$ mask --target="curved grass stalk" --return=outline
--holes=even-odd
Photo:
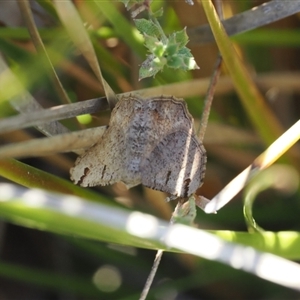
[[[267,105],[263,97],[257,88],[250,75],[239,57],[226,33],[224,28],[212,4],[211,0],[206,0],[201,2],[215,38],[222,57],[231,77],[236,90],[247,113],[252,123],[266,145],[270,144],[279,136],[283,133],[283,129],[278,121]],[[262,120],[261,116],[265,116]]]
[[[299,120],[281,136],[265,151],[261,155],[256,158],[252,164],[236,177],[219,192],[205,207],[204,210],[207,213],[214,213],[225,205],[236,195],[240,192],[253,176],[258,174],[262,170],[268,167],[272,164],[279,158],[297,142],[300,138],[300,120]]]
[[[284,190],[289,193],[297,190],[299,183],[299,175],[295,170],[290,167],[283,165],[276,165],[271,167],[268,169],[263,171],[250,182],[244,193],[244,205],[243,210],[245,219],[249,232],[262,232],[265,230],[258,225],[253,216],[253,204],[255,200],[259,193],[267,189],[272,188],[276,188]]]

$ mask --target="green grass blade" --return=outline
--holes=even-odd
[[[225,240],[236,243],[242,244],[248,246],[254,247],[258,250],[265,252],[271,253],[283,257],[294,260],[300,260],[300,255],[299,251],[300,247],[300,232],[296,231],[287,231],[275,232],[267,231],[256,233],[239,232],[235,231],[223,230],[225,231],[220,230],[218,231],[210,231]]]
[[[117,206],[116,202],[101,195],[91,191],[91,190],[82,188],[75,185],[69,181],[60,178],[48,173],[25,164],[13,159],[6,159],[4,160],[0,160],[0,176],[26,187],[31,188],[37,188],[59,193],[74,195],[88,199],[94,201],[105,203],[109,205]]]
[[[56,195],[33,189],[28,191],[9,184],[0,184],[0,215],[7,220],[27,226],[58,233],[122,244],[155,249],[169,249],[173,248],[211,260],[218,261],[237,269],[252,273],[256,276],[295,290],[300,290],[300,265],[274,255],[257,251],[252,247],[226,242],[222,239],[205,231],[180,224],[175,224],[171,226],[166,222],[161,221],[152,216],[136,212],[127,212],[127,211],[89,202],[81,198],[73,196]],[[297,244],[299,248],[299,233],[291,233],[289,246]],[[272,245],[281,250],[277,245],[283,245],[277,241]],[[282,271],[274,273],[273,269],[279,269]],[[249,242],[249,237],[245,240]]]
[[[261,94],[257,88],[235,50],[222,25],[215,10],[211,1],[209,0],[201,1],[219,49],[228,70],[233,81],[235,88],[250,119],[263,140],[268,145],[270,144],[284,131],[274,115],[266,104]]]

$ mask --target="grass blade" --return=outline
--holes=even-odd
[[[259,277],[292,289],[300,290],[300,266],[293,262],[271,254],[260,252],[251,247],[227,242],[217,236],[202,230],[179,224],[170,225],[166,222],[160,220],[150,215],[113,208],[103,205],[92,203],[78,197],[70,196],[56,195],[33,189],[29,191],[9,184],[0,184],[1,206],[0,214],[4,217],[28,226],[56,232],[118,243],[132,245],[139,247],[157,247],[162,249],[173,248],[210,260],[218,261],[237,269],[243,270]],[[281,271],[274,273],[274,268]]]
[[[107,98],[110,106],[113,107],[117,101],[116,95],[103,77],[96,54],[89,36],[77,11],[73,3],[69,0],[65,1],[55,0],[54,4],[61,21],[64,25],[68,32],[72,40],[81,52],[88,62],[95,74],[98,79],[102,84]]]
[[[270,109],[266,104],[264,99],[251,78],[251,77],[240,59],[225,31],[225,30],[215,10],[211,1],[207,0],[201,2],[211,27],[213,33],[222,56],[231,77],[236,90],[249,117],[262,139],[267,145],[271,144],[279,135],[283,133],[283,129]],[[260,118],[264,115],[264,119]]]
[[[230,36],[234,35],[257,28],[284,18],[291,15],[295,14],[300,11],[300,1],[286,1],[285,3],[274,0],[263,3],[263,4],[241,13],[234,16],[223,21],[222,22],[227,34]],[[192,44],[203,44],[215,41],[211,28],[206,24],[199,27],[191,28],[187,30],[190,40]],[[283,36],[277,32],[277,37],[281,38]]]
[[[229,183],[207,204],[203,210],[207,213],[214,213],[218,210],[224,206],[236,195],[240,192],[253,176],[257,175],[260,171],[268,167],[272,164],[279,158],[297,142],[300,138],[300,120],[299,120],[272,144],[271,143],[270,147],[254,160],[254,162],[249,166]]]

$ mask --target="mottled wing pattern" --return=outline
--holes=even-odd
[[[188,197],[200,187],[203,182],[205,169],[206,157],[205,149],[204,148],[191,133],[179,130],[169,134],[162,138],[161,142],[154,148],[150,155],[143,160],[141,166],[142,184],[153,189],[162,191],[178,197]]]
[[[117,130],[111,131],[109,127],[103,136],[100,141],[90,148],[81,156],[77,158],[75,165],[71,170],[71,179],[74,183],[85,187],[89,186],[106,185],[120,181],[122,174],[122,165],[119,165],[118,161],[120,161],[120,154],[119,150],[124,151],[125,147],[124,143],[119,143],[117,149],[114,141],[116,138],[122,141],[122,132]],[[117,163],[112,164],[112,160]]]
[[[133,111],[133,104],[129,101],[124,101],[120,100],[114,109],[111,116],[109,127],[99,141],[76,160],[75,165],[70,171],[71,175],[71,179],[76,184],[83,186],[88,186],[107,185],[122,181],[130,187],[141,183],[139,174],[132,174],[126,170],[126,161],[131,158],[126,157],[126,140],[125,136],[128,130],[128,125],[129,121],[132,117]]]
[[[196,191],[202,184],[204,177],[206,158],[206,153],[202,144],[198,142],[193,129],[193,118],[188,112],[186,104],[184,100],[163,96],[150,99],[152,100],[148,102],[148,112],[152,117],[150,119],[152,131],[149,134],[160,137],[157,139],[152,138],[147,139],[150,141],[145,149],[144,156],[140,166],[142,180],[142,184],[148,187],[168,193],[175,196],[187,197]]]
[[[179,130],[189,131],[192,126],[192,118],[188,112],[185,101],[181,100],[171,97],[162,96],[148,99],[145,102],[148,114],[148,125],[150,129],[148,135],[148,141],[147,150],[145,154],[146,156],[161,139],[161,138],[170,133]]]
[[[175,196],[186,197],[194,193],[202,183],[204,176],[206,157],[203,145],[198,142],[193,130],[193,120],[187,109],[186,104],[183,100],[165,96],[144,99],[132,96],[122,97],[112,112],[109,127],[98,143],[77,159],[75,165],[71,170],[71,179],[82,186],[107,185],[122,181],[130,188],[141,183],[148,187],[165,192]]]

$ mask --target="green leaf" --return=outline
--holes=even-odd
[[[167,66],[172,68],[186,70],[184,71],[188,70],[199,69],[199,68],[195,61],[193,56],[188,48],[184,47],[184,48],[179,49],[179,51],[175,54],[171,56],[167,56]]]
[[[165,51],[166,55],[171,56],[175,55],[179,50],[179,48],[177,44],[169,44],[168,42],[168,44]]]
[[[144,35],[146,34],[146,35],[160,38],[160,31],[158,27],[153,21],[145,19],[137,19],[135,20],[134,21],[136,26],[139,31]]]
[[[184,57],[184,63],[186,70],[191,70],[200,69],[195,60],[193,56],[189,57]]]
[[[184,65],[184,58],[181,56],[175,55],[177,56],[170,57],[167,61],[167,66],[173,68],[178,69],[183,67]]]
[[[139,71],[139,80],[149,77],[154,76],[157,72],[161,71],[166,63],[166,59],[165,58],[159,59],[160,58],[153,56],[155,55],[149,55],[145,61],[142,64]]]
[[[188,36],[186,32],[186,28],[183,29],[183,30],[176,32],[170,35],[170,43],[178,44],[179,48],[181,48],[185,46],[188,42],[189,41]]]
[[[145,39],[145,45],[151,53],[152,53],[156,56],[162,56],[164,51],[165,51],[165,48],[163,44],[160,40],[155,37],[147,35],[144,35]]]

